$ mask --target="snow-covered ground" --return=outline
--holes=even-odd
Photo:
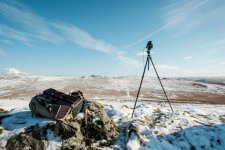
[[[174,113],[172,114],[169,106],[165,103],[148,102],[142,101],[138,102],[135,112],[134,118],[131,117],[134,101],[118,100],[120,101],[110,100],[97,100],[102,104],[103,104],[107,113],[116,123],[120,129],[120,134],[118,138],[111,147],[111,149],[129,149],[133,150],[142,149],[149,149],[160,150],[169,149],[173,150],[176,149],[194,149],[198,150],[203,149],[225,149],[225,112],[224,105],[193,104],[176,103],[172,105],[174,109]],[[1,123],[0,127],[4,129],[2,134],[0,134],[0,147],[3,148],[9,138],[13,135],[23,131],[31,125],[39,124],[41,126],[45,125],[52,120],[40,118],[33,118],[28,106],[29,100],[7,100],[0,100],[0,107],[11,112],[7,117],[1,119]],[[52,146],[56,145],[55,149],[60,147],[60,137],[54,137],[51,132],[49,134],[52,142]],[[130,136],[127,135],[127,129],[131,122],[138,132],[131,132]]]
[[[111,147],[113,149],[129,149],[133,150],[152,149],[156,150],[171,149],[189,149],[193,150],[210,149],[225,149],[225,104],[225,87],[225,78],[163,78],[162,80],[170,100],[176,103],[171,103],[175,112],[172,114],[168,103],[156,102],[163,98],[162,91],[157,79],[148,77],[145,78],[138,103],[135,111],[134,118],[131,118],[132,111],[136,94],[140,81],[140,77],[131,76],[129,77],[101,77],[97,76],[81,77],[60,77],[40,76],[23,73],[15,69],[8,69],[0,78],[0,108],[9,111],[8,115],[4,117],[0,116],[0,132],[0,149],[3,149],[8,139],[13,135],[21,132],[33,125],[43,126],[52,121],[51,120],[40,118],[33,118],[28,106],[30,98],[48,88],[54,88],[66,92],[70,92],[70,90],[81,90],[88,100],[95,100],[103,104],[107,113],[116,123],[120,129],[120,134],[118,138]],[[48,137],[51,141],[49,149],[56,149],[60,147],[60,137],[55,137],[49,130]],[[218,105],[213,105],[208,103],[215,103]],[[177,103],[185,101],[187,103]],[[200,102],[203,104],[198,104]]]

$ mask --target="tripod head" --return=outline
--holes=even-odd
[[[147,54],[150,55],[150,51],[153,47],[152,41],[149,41],[146,46],[147,50]]]

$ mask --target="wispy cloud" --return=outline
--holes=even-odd
[[[157,69],[166,70],[177,70],[180,68],[178,66],[174,66],[162,64],[158,64],[160,65],[156,65]]]
[[[4,39],[0,39],[0,42],[7,44],[12,44],[14,43],[10,40]]]
[[[11,28],[7,26],[3,25],[0,24],[0,35],[1,35],[8,38],[19,41],[22,43],[26,44],[28,45],[31,41],[32,43],[32,39],[28,37],[31,37],[29,36],[25,33]]]
[[[125,47],[126,49],[131,47],[143,41],[148,39],[153,36],[165,29],[168,25],[169,24],[166,24],[161,27],[157,29],[151,33],[144,37],[140,39],[139,39],[136,41],[130,44]]]
[[[0,4],[0,13],[4,18],[13,22],[17,25],[17,29],[0,24],[0,34],[5,37],[18,41],[29,46],[38,41],[48,42],[53,44],[68,41],[83,48],[100,52],[113,56],[117,60],[125,65],[138,66],[140,65],[139,62],[129,57],[125,56],[124,52],[117,47],[101,39],[96,38],[86,31],[83,30],[75,25],[64,23],[60,23],[48,20],[41,16],[36,13],[28,7],[21,3],[17,2],[1,1]]]
[[[140,56],[146,56],[148,54],[144,51],[140,52],[139,52],[135,55]]]
[[[98,51],[105,53],[111,54],[117,51],[117,47],[114,46],[100,39],[95,38],[87,32],[73,25],[63,24],[55,24],[55,27],[58,28],[61,33],[65,37],[71,42],[80,46],[84,48],[90,49]]]
[[[28,37],[33,39],[46,41],[54,43],[64,40],[59,35],[53,32],[52,28],[50,28],[50,26],[49,22],[42,17],[37,14],[28,7],[21,3],[14,1],[4,1],[4,0],[0,2],[0,12],[4,18],[13,22],[20,28],[20,32],[22,32]]]
[[[182,59],[189,60],[193,58],[194,57],[190,56],[187,56]]]
[[[0,47],[0,56],[6,56],[6,52],[2,49]]]
[[[124,64],[128,66],[132,66],[137,67],[141,65],[140,62],[137,61],[131,58],[125,56],[123,51],[116,51],[115,54],[112,55],[115,55],[116,59],[117,59]]]
[[[205,1],[199,0],[191,0],[187,1],[180,1],[167,6],[168,7],[163,9],[167,9],[167,10],[163,17],[164,23],[165,21],[164,25],[163,25],[152,32],[144,37],[139,39],[132,43],[126,46],[126,48],[129,48],[145,40],[146,40],[162,31],[168,29],[183,25],[187,19],[196,14],[195,10],[207,3],[210,0],[203,0]]]
[[[164,15],[163,17],[165,22],[166,23],[168,28],[173,28],[179,26],[184,24],[182,23],[185,23],[187,19],[191,17],[196,16],[197,10],[199,8],[208,2],[210,0],[203,0],[205,1],[199,0],[194,0],[184,1],[184,0],[177,3],[176,3],[173,5],[171,5],[164,9],[167,9],[167,11]]]
[[[222,39],[217,39],[213,41],[209,41],[209,42],[198,47],[200,49],[205,49],[203,50],[207,52],[204,53],[208,55],[214,53],[224,50],[225,50],[225,38],[220,38]]]
[[[209,60],[205,61],[200,61],[186,64],[189,66],[203,65],[210,64],[217,64],[221,62],[221,60]]]
[[[136,53],[137,56],[147,56],[147,52],[145,51],[140,52]],[[153,50],[152,52],[151,50],[151,54],[154,54]]]
[[[225,62],[221,62],[218,64],[222,65],[225,65]]]

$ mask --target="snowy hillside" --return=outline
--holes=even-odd
[[[163,78],[162,81],[168,94],[170,100],[177,103],[171,103],[175,113],[172,114],[168,103],[163,102],[164,97],[157,79],[155,78],[146,77],[143,86],[138,104],[135,111],[134,118],[131,118],[132,111],[136,94],[140,81],[140,77],[102,77],[98,76],[80,77],[60,77],[40,76],[23,73],[15,69],[10,69],[0,77],[0,149],[4,149],[8,139],[14,135],[23,131],[33,125],[44,126],[52,120],[32,117],[31,112],[28,106],[30,98],[48,88],[54,88],[66,92],[73,90],[81,90],[88,100],[97,101],[103,104],[108,115],[113,119],[120,129],[120,133],[116,141],[107,149],[116,149],[145,150],[150,149],[154,150],[175,149],[189,150],[214,149],[225,149],[225,111],[224,107],[225,101],[225,78]],[[52,132],[48,132],[48,139],[50,144],[48,149],[60,149],[61,144],[60,137],[54,136]]]
[[[39,93],[48,88],[54,88],[68,93],[72,90],[81,90],[84,94],[86,98],[93,99],[128,99],[132,100],[135,99],[138,87],[140,83],[140,77],[135,76],[115,77],[88,76],[86,77],[57,77],[31,75],[26,73],[23,73],[15,69],[8,69],[7,72],[0,77],[0,99],[16,99],[20,98],[25,99],[30,98],[37,93]],[[168,95],[170,100],[174,102],[188,102],[201,103],[225,104],[225,78],[163,78],[162,82]],[[164,96],[160,85],[157,78],[145,77],[141,91],[140,95],[140,99],[147,100],[164,100]]]

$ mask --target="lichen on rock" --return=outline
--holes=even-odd
[[[86,116],[86,123],[83,123],[82,126],[83,130],[86,140],[86,144],[89,145],[90,145],[97,142],[102,146],[106,146],[110,145],[117,136],[119,132],[119,129],[111,118],[109,118],[105,111],[103,106],[99,103],[97,102],[87,103]]]
[[[29,128],[25,130],[26,131],[17,135],[12,136],[8,141],[6,145],[6,149],[12,150],[31,149],[38,149],[43,150],[41,149],[46,149],[48,145],[47,136],[47,130],[50,129],[54,128],[54,124],[48,124],[48,125],[44,127],[40,127],[36,125],[37,126],[32,126]]]

